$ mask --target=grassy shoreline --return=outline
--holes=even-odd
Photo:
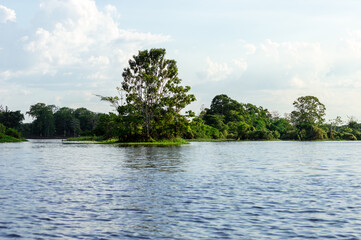
[[[75,137],[73,138],[69,138],[63,141],[63,144],[102,144],[123,145],[151,145],[156,146],[179,145],[190,144],[189,142],[183,139],[165,140],[154,141],[148,142],[120,142],[116,139],[101,140],[99,137]]]
[[[27,140],[22,138],[22,139],[15,138],[10,136],[4,135],[6,136],[1,136],[0,139],[0,143],[11,143],[22,142],[26,142]]]
[[[260,141],[297,141],[304,142],[306,141],[294,140],[282,140],[278,139],[264,140],[245,140],[223,139],[184,139],[164,140],[148,142],[120,142],[116,139],[112,139],[104,140],[100,137],[93,137],[89,136],[87,137],[79,137],[69,138],[63,141],[64,144],[102,144],[125,145],[157,145],[161,146],[174,145],[180,145],[189,144],[193,142],[229,142]],[[350,141],[352,140],[330,139],[325,140],[308,140],[313,142],[334,141]]]

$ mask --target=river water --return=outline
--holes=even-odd
[[[77,145],[62,144],[60,140],[31,140],[24,143],[0,144],[0,239],[17,238],[22,239],[292,239],[361,239],[361,142],[194,142],[189,145],[162,147],[151,146]]]

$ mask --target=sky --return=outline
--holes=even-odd
[[[176,60],[183,85],[189,85],[198,100],[187,108],[199,114],[201,107],[208,107],[216,94],[226,94],[237,101],[262,106],[271,112],[276,111],[280,114],[289,113],[294,109],[292,104],[299,96],[315,95],[326,107],[326,119],[332,119],[340,115],[345,122],[351,117],[361,121],[361,1],[357,0],[272,0],[180,0],[176,1],[156,0],[0,0],[0,105],[7,106],[12,110],[28,111],[30,106],[39,102],[74,108],[85,107],[96,112],[108,112],[113,110],[107,102],[101,102],[96,95],[111,96],[117,95],[116,87],[121,85],[123,69],[128,66],[128,60],[140,50],[155,48],[166,48],[166,58]]]

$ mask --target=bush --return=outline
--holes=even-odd
[[[205,124],[201,121],[199,119],[195,119],[188,127],[185,132],[184,132],[182,137],[188,139],[218,139],[223,137],[219,130],[215,128]]]
[[[356,140],[361,140],[361,132],[357,130],[353,130],[352,134],[358,139]]]
[[[9,129],[6,129],[5,134],[12,137],[19,139],[21,139],[21,133],[20,133],[16,130],[11,128],[7,128]]]
[[[280,139],[281,134],[276,130],[274,131],[272,131],[273,138],[276,139]]]
[[[6,131],[6,127],[2,124],[0,122],[0,135],[5,134]]]
[[[261,130],[256,130],[249,133],[248,138],[252,140],[269,140],[273,139],[272,131],[271,133],[269,130],[263,129]]]
[[[298,140],[298,135],[296,130],[289,130],[287,131],[283,134],[282,134],[280,138],[283,140]]]
[[[310,138],[315,140],[320,139],[320,140],[327,139],[327,132],[322,128],[316,126],[312,126],[311,134]]]
[[[346,140],[353,140],[351,141],[356,140],[358,139],[351,133],[349,133],[345,132],[342,136],[343,139]]]

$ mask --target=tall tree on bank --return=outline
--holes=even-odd
[[[180,115],[180,111],[196,99],[193,94],[188,94],[190,86],[180,86],[181,80],[178,76],[178,69],[175,60],[165,59],[166,49],[153,49],[149,50],[139,51],[138,55],[129,60],[129,67],[125,68],[123,74],[123,81],[121,87],[117,90],[125,93],[125,103],[119,103],[119,97],[102,97],[102,100],[106,100],[111,102],[116,106],[119,113],[127,127],[133,126],[133,131],[127,135],[134,138],[136,134],[147,141],[156,138],[171,138],[177,136],[182,130],[186,121],[185,116]],[[193,114],[190,110],[187,114],[191,115]],[[133,140],[141,140],[139,139],[130,139]]]
[[[54,136],[55,130],[54,112],[56,112],[56,107],[53,105],[47,105],[43,103],[38,103],[30,106],[30,110],[26,113],[29,115],[33,118],[35,118],[35,119],[32,124],[32,133],[38,136],[43,137],[49,137]]]
[[[321,103],[317,97],[311,96],[304,96],[298,98],[293,104],[296,109],[291,114],[291,120],[296,127],[299,131],[299,136],[300,140],[307,140],[322,139],[327,138],[326,132],[321,128],[325,120],[324,118],[326,109],[325,105]]]

